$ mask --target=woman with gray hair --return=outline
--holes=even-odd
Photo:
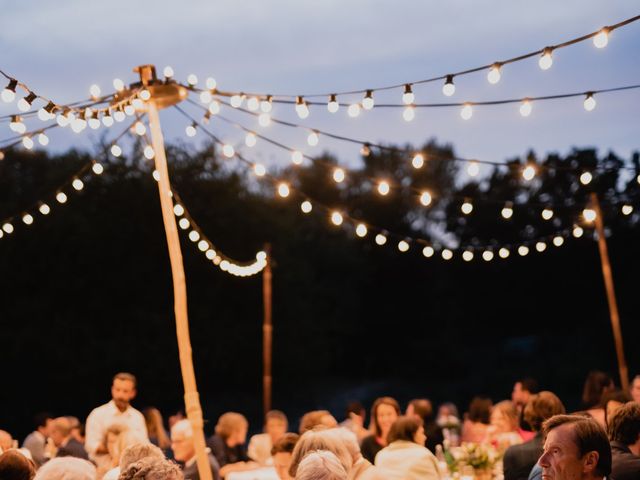
[[[307,432],[301,436],[294,449],[292,456],[291,466],[289,471],[290,477],[297,478],[297,473],[299,466],[304,458],[311,452],[322,450],[328,451],[334,454],[338,459],[347,473],[350,471],[353,465],[353,460],[352,456],[341,440],[340,440],[328,430],[312,431]]]
[[[335,454],[329,451],[323,450],[317,450],[309,453],[303,458],[298,467],[297,474],[294,480],[347,480],[347,472],[341,462]]]

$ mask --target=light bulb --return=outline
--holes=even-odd
[[[452,96],[455,92],[455,86],[453,82],[453,76],[451,75],[447,75],[445,82],[442,89],[444,95],[447,96]]]
[[[76,178],[76,179],[73,180],[72,185],[73,188],[78,191],[82,190],[84,186],[84,184],[81,180]]]
[[[8,234],[11,234],[14,230],[14,228],[12,224],[7,222],[8,223],[4,223],[2,227],[2,230]]]
[[[362,102],[362,107],[366,110],[370,110],[374,107],[375,103],[373,96],[372,90],[367,90]]]
[[[122,154],[122,150],[117,144],[113,144],[115,145],[112,145],[110,150],[112,155],[115,157],[120,157]]]
[[[269,113],[263,113],[259,115],[259,122],[260,126],[265,127],[269,126],[271,123],[271,117]]]
[[[48,111],[47,111],[46,107],[43,107],[38,110],[38,114],[37,115],[39,119],[40,120],[44,122],[48,121],[55,117],[53,114]]]
[[[163,74],[166,79],[169,79],[173,77],[174,75],[174,71],[172,67],[170,66],[165,66],[163,70]]]
[[[255,146],[257,142],[257,138],[255,134],[251,132],[250,132],[246,134],[245,139],[245,145],[250,148]]]
[[[253,97],[248,100],[247,105],[248,110],[249,110],[253,112],[257,111],[260,107],[260,103],[257,97]]]
[[[403,119],[407,122],[411,122],[415,117],[415,108],[413,105],[409,105],[404,108],[403,113]]]
[[[14,101],[16,94],[17,80],[11,79],[8,84],[3,90],[0,94],[0,96],[5,103],[9,103]]]
[[[422,252],[425,257],[428,258],[432,257],[434,255],[435,251],[432,246],[425,246]]]
[[[118,92],[122,92],[120,91],[124,90],[125,86],[124,82],[121,79],[117,78],[113,80],[113,86]]]
[[[460,114],[461,116],[464,120],[468,120],[472,117],[473,113],[473,110],[471,105],[467,103],[463,107]]]
[[[429,206],[432,202],[432,198],[431,194],[427,191],[423,191],[420,196],[420,203],[424,206]]]
[[[573,229],[573,235],[575,238],[579,238],[583,235],[584,231],[581,227],[576,225]]]
[[[443,249],[441,253],[441,255],[443,259],[448,261],[448,260],[452,259],[453,255],[453,253],[451,250],[447,249]]]
[[[494,253],[490,250],[485,250],[482,254],[483,260],[487,261],[487,262],[491,261],[494,257]]]
[[[83,118],[80,116],[76,118],[71,122],[71,128],[73,132],[78,133],[82,132],[87,126],[87,121]]]
[[[465,201],[461,206],[461,211],[466,215],[470,214],[473,210],[473,206],[471,202],[467,201]]]
[[[411,84],[406,84],[404,88],[404,92],[402,96],[402,101],[405,105],[409,105],[414,103],[415,97],[414,93],[413,93]]]
[[[527,165],[523,170],[522,175],[525,180],[529,181],[533,179],[535,177],[536,173],[536,168],[532,165]]]
[[[519,111],[522,117],[527,117],[531,114],[532,110],[532,106],[530,101],[528,100],[524,100],[520,106]]]
[[[10,120],[9,128],[14,132],[20,134],[24,134],[26,131],[26,126],[22,121],[21,117],[15,115],[11,117],[11,122]]]
[[[42,146],[46,146],[49,144],[49,140],[48,136],[44,133],[40,133],[38,136],[38,141]]]
[[[28,150],[29,150],[33,149],[34,145],[34,143],[31,137],[27,136],[24,136],[22,140],[23,146]]]
[[[235,108],[240,108],[243,102],[243,95],[239,94],[234,94],[236,95],[231,96],[230,101],[231,106]]]
[[[93,84],[92,86],[91,84],[89,91],[91,96],[95,99],[99,98],[101,94],[101,90],[99,86],[97,84]]]
[[[141,136],[145,135],[146,131],[147,131],[145,126],[142,122],[138,121],[134,126],[134,130],[137,135]]]
[[[89,126],[92,130],[96,130],[100,128],[101,124],[100,120],[97,117],[97,112],[95,112],[94,116],[93,116],[88,120],[88,124]]]
[[[124,121],[126,117],[125,113],[121,110],[116,110],[113,114],[113,119],[117,122],[122,122]]]
[[[39,206],[39,210],[42,215],[48,215],[50,212],[51,211],[49,206],[45,203],[43,203]]]
[[[398,243],[397,247],[399,251],[403,253],[408,251],[410,247],[408,242],[404,240],[402,240]]]
[[[415,169],[419,169],[423,167],[424,163],[424,159],[423,155],[418,153],[419,154],[415,154],[412,160],[412,165]]]
[[[583,104],[586,111],[593,111],[596,106],[596,101],[593,95],[593,93],[588,93],[585,99]]]
[[[473,251],[467,250],[463,252],[462,256],[463,260],[467,261],[467,262],[471,261],[474,257]]]
[[[193,125],[189,125],[185,128],[185,132],[188,137],[195,137],[197,133],[197,131],[196,126],[192,124]]]
[[[212,77],[208,77],[205,82],[206,88],[210,90],[212,90],[216,89],[217,85],[217,81]]]
[[[300,165],[303,163],[304,157],[302,153],[302,152],[296,150],[292,152],[291,157],[292,162],[296,165]]]
[[[296,105],[295,107],[297,115],[302,119],[306,119],[309,115],[309,111],[308,107],[306,103],[303,99],[302,97],[297,97]]]
[[[302,212],[306,214],[310,213],[312,210],[312,205],[310,201],[306,200],[302,202],[300,206]]]
[[[307,140],[308,145],[313,146],[317,146],[319,142],[319,136],[317,132],[312,132],[308,135]]]
[[[136,109],[133,105],[129,104],[130,105],[125,105],[124,109],[124,113],[128,116],[132,116],[135,114],[136,110]]]
[[[510,252],[507,248],[503,247],[501,248],[500,248],[498,253],[501,258],[505,259],[509,257],[510,253]]]
[[[211,114],[214,115],[218,114],[221,110],[221,106],[219,101],[215,100],[213,100],[209,105],[208,109]]]
[[[343,223],[343,217],[341,213],[336,211],[333,211],[331,215],[331,221],[334,225],[339,226]]]
[[[500,81],[501,77],[501,65],[499,64],[494,64],[489,70],[487,77],[488,81],[492,84],[496,84]]]
[[[228,158],[232,158],[235,154],[235,152],[233,146],[228,144],[225,144],[223,147],[223,154]]]
[[[381,246],[385,244],[387,240],[387,237],[383,234],[377,234],[375,238],[375,241],[377,245]]]
[[[278,185],[278,194],[283,198],[285,198],[289,196],[290,192],[289,186],[285,183],[283,182]]]
[[[622,213],[626,216],[630,215],[633,211],[633,206],[626,204],[622,206]]]
[[[208,249],[205,253],[205,255],[207,259],[212,260],[216,257],[216,251],[211,249]]]
[[[347,110],[348,115],[352,118],[355,118],[359,116],[360,112],[360,105],[356,103],[349,105],[349,106]]]
[[[367,235],[368,231],[368,230],[365,224],[361,223],[359,223],[356,228],[356,235],[361,238],[365,237]]]
[[[390,187],[389,183],[385,181],[382,181],[378,184],[377,189],[379,194],[383,196],[385,196],[389,193],[390,189]]]
[[[583,185],[587,185],[592,181],[592,177],[593,178],[591,173],[587,171],[584,171],[580,176],[580,181]]]
[[[206,252],[209,248],[209,243],[205,240],[203,239],[198,242],[198,249],[202,252]]]
[[[191,231],[190,231],[188,236],[191,241],[195,243],[196,242],[200,239],[200,235],[197,231],[193,230]]]
[[[550,220],[554,215],[554,213],[552,209],[546,208],[542,210],[541,215],[544,220]]]
[[[95,162],[92,167],[92,171],[97,175],[101,175],[103,173],[104,169],[104,168],[102,165],[102,164]]]
[[[199,98],[201,102],[201,103],[208,104],[213,100],[213,97],[210,91],[205,90],[200,93]]]
[[[62,114],[64,113],[59,113],[56,118],[57,124],[61,127],[65,128],[64,127],[68,126],[70,122],[66,115]],[[11,123],[10,126],[11,128]]]
[[[272,110],[272,96],[268,95],[265,100],[262,101],[260,106],[263,113],[270,113]]]
[[[335,168],[333,172],[333,179],[336,183],[340,183],[344,181],[345,177],[345,171],[341,168]]]
[[[31,92],[25,97],[20,99],[17,105],[18,109],[23,112],[27,112],[31,109],[32,103],[37,97],[36,93]]]
[[[198,82],[198,77],[194,74],[189,74],[187,78],[187,83],[191,86],[195,86]]]
[[[327,105],[327,108],[330,113],[336,113],[339,109],[339,104],[336,98],[336,95],[331,95],[329,101]]]
[[[590,223],[594,221],[596,218],[596,214],[595,210],[589,208],[585,208],[582,213],[585,220],[586,221]]]
[[[596,48],[605,48],[608,43],[608,38],[609,30],[608,28],[604,28],[600,30],[600,32],[593,37],[593,43]]]
[[[190,223],[188,219],[184,218],[181,218],[178,223],[180,228],[184,230],[188,229],[190,227]]]
[[[467,171],[468,175],[472,177],[476,177],[479,173],[480,169],[478,162],[474,161],[473,161],[468,164]]]
[[[521,245],[518,249],[518,254],[521,256],[525,256],[529,253],[529,249],[527,246],[523,245]]]
[[[56,196],[56,201],[57,201],[61,204],[63,204],[67,202],[67,195],[63,192],[58,192]]]
[[[255,165],[254,163],[253,169],[256,176],[261,177],[265,175],[266,173],[266,169],[264,165],[257,163]]]
[[[510,219],[513,215],[513,209],[510,204],[508,204],[504,206],[501,211],[501,214],[504,219]]]
[[[559,247],[563,245],[564,243],[564,238],[561,236],[555,236],[553,239],[553,244],[557,247]]]
[[[553,63],[552,50],[551,48],[545,48],[538,62],[539,66],[542,70],[547,70],[551,67]]]
[[[545,242],[543,242],[539,241],[541,242],[537,242],[535,247],[537,251],[541,253],[545,250],[546,250],[547,246]]]
[[[160,173],[156,170],[154,169],[152,173],[152,175],[153,179],[157,182],[160,182]]]
[[[149,145],[147,145],[144,149],[143,153],[144,153],[145,158],[149,159],[150,160],[154,158],[155,154],[154,149]]]

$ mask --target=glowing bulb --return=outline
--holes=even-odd
[[[529,249],[527,246],[523,245],[521,245],[518,249],[518,254],[521,256],[525,256],[529,253]]]
[[[375,238],[375,241],[377,245],[381,246],[385,244],[387,240],[387,238],[385,235],[381,234],[377,234]]]
[[[223,147],[223,154],[228,158],[232,158],[235,154],[234,147],[228,144],[225,144]]]
[[[29,150],[33,149],[34,145],[34,143],[31,137],[27,136],[24,136],[22,140],[23,146],[28,150]]]
[[[541,253],[545,250],[546,250],[547,246],[545,242],[543,242],[539,241],[541,242],[537,242],[535,247],[537,251]]]
[[[259,115],[259,122],[260,126],[265,127],[269,126],[271,123],[271,117],[269,113],[263,113]]]
[[[76,117],[71,123],[71,128],[73,132],[78,133],[82,132],[87,126],[87,122],[84,118],[80,117]]]
[[[410,246],[408,242],[404,240],[402,240],[398,243],[397,247],[400,252],[404,252],[403,253],[408,251]]]
[[[463,213],[466,215],[470,214],[473,210],[473,204],[468,201],[466,201],[462,204],[461,209],[462,213]]]
[[[425,247],[424,247],[422,252],[425,257],[429,258],[433,256],[435,252],[435,251],[432,246],[427,246]]]
[[[622,213],[627,216],[631,214],[634,211],[633,206],[626,204],[622,206]]]
[[[413,105],[409,105],[404,108],[403,113],[403,119],[407,122],[411,122],[415,117],[415,108]]]
[[[576,225],[573,229],[573,235],[575,238],[579,238],[583,235],[584,231],[581,227]]]
[[[181,218],[178,223],[180,228],[184,230],[188,229],[190,227],[190,223],[188,219],[184,218]]]
[[[133,106],[135,105],[126,105],[124,108],[124,113],[128,116],[132,116],[135,114],[136,110],[137,109]]]
[[[564,242],[564,238],[561,236],[555,236],[553,239],[553,244],[557,247],[558,247],[562,246]]]
[[[452,251],[448,249],[444,249],[441,254],[442,258],[445,260],[449,260],[453,257],[453,253]]]
[[[444,95],[447,96],[452,96],[455,92],[455,86],[453,82],[453,76],[451,75],[447,75],[445,83],[443,86],[442,90]]]
[[[58,125],[63,128],[69,125],[70,122],[67,116],[61,113],[57,115],[56,120]],[[10,127],[11,129],[11,125],[10,123]]]
[[[480,169],[478,162],[474,161],[473,161],[468,164],[467,171],[468,175],[472,177],[476,177],[479,173]]]
[[[541,215],[544,220],[549,220],[553,217],[554,213],[553,210],[546,208],[542,210]]]
[[[378,184],[377,189],[379,194],[383,196],[385,196],[389,193],[390,189],[390,187],[389,183],[385,181],[382,181]]]
[[[124,121],[126,117],[125,113],[121,110],[118,110],[114,112],[113,117],[116,122],[122,122]]]
[[[29,214],[25,214],[22,218],[22,220],[26,225],[30,225],[32,224],[34,220],[33,216]]]
[[[115,157],[120,157],[122,154],[122,150],[117,144],[113,144],[115,145],[112,145],[110,150],[112,155]]]
[[[289,196],[290,192],[289,186],[285,183],[280,183],[278,186],[278,194],[283,198],[285,198]]]
[[[548,48],[545,48],[538,62],[539,66],[542,70],[547,70],[552,66],[553,62],[552,53],[552,49]]]
[[[49,140],[48,136],[44,133],[40,133],[38,136],[38,141],[42,146],[46,146],[49,144]]]
[[[300,165],[303,163],[304,157],[302,153],[302,152],[296,150],[292,152],[291,157],[292,162],[296,165]]]
[[[97,84],[93,84],[92,86],[91,84],[89,91],[91,96],[95,99],[99,98],[101,94],[101,90],[99,86]]]
[[[153,179],[157,182],[160,182],[160,173],[156,170],[154,169],[152,173],[152,175]]]
[[[104,169],[103,165],[97,162],[92,165],[92,172],[93,170],[94,174],[99,175],[103,173]]]
[[[12,224],[7,222],[8,223],[3,224],[2,229],[2,230],[8,234],[11,234],[14,230],[14,228]]]
[[[201,103],[208,104],[213,100],[213,97],[210,91],[205,90],[201,92],[199,98],[201,102]]]
[[[125,86],[124,82],[121,79],[117,78],[113,80],[113,86],[118,92],[122,92],[120,91],[124,90]]]
[[[536,174],[536,170],[534,166],[532,165],[527,165],[523,170],[522,175],[524,179],[528,181],[532,180],[535,176]]]
[[[26,132],[26,126],[22,121],[21,117],[17,116],[12,116],[10,121],[9,128],[14,132],[20,134],[22,134]]]
[[[141,136],[145,135],[146,131],[146,127],[145,126],[142,122],[138,121],[134,126],[134,130],[137,135]]]
[[[38,110],[38,115],[37,113],[39,120],[40,120],[44,122],[48,121],[54,118],[55,117],[51,112],[47,111],[45,107],[43,107]]]
[[[249,132],[245,137],[245,145],[250,148],[255,146],[257,142],[257,138],[255,134],[251,132]]]
[[[151,146],[147,145],[144,149],[143,153],[145,157],[146,158],[150,160],[154,158],[155,154],[154,150]]]
[[[504,219],[510,219],[513,215],[513,209],[510,204],[508,204],[504,206],[501,211],[501,214]]]
[[[184,213],[184,208],[179,204],[175,204],[173,210],[175,215],[179,217],[183,215]]]
[[[319,142],[319,136],[317,132],[312,132],[308,135],[307,140],[308,145],[313,146],[317,146]]]
[[[232,107],[236,108],[240,108],[243,102],[243,95],[238,94],[234,94],[230,99],[230,103]]]
[[[97,117],[97,111],[94,116],[93,116],[88,120],[88,124],[91,129],[96,130],[100,128],[101,124],[100,120]]]
[[[468,250],[467,250],[463,252],[462,257],[465,261],[469,262],[470,261],[474,258],[474,255],[472,251]]]
[[[213,100],[209,105],[208,109],[211,114],[215,115],[221,112],[221,107],[219,101],[215,100]]]
[[[310,201],[305,200],[305,201],[302,202],[300,206],[302,212],[306,214],[310,213],[312,210],[312,205]]]
[[[365,237],[367,235],[368,231],[368,230],[365,224],[361,223],[359,223],[356,228],[356,235],[361,238]]]
[[[198,82],[198,77],[194,74],[189,74],[187,78],[187,83],[191,86],[195,86]]]
[[[212,90],[216,89],[217,85],[217,81],[212,77],[208,77],[205,82],[206,88],[210,90]]]
[[[596,48],[605,48],[608,43],[608,37],[609,29],[605,28],[603,28],[598,34],[593,37],[593,43]]]
[[[207,259],[212,260],[216,257],[216,251],[211,249],[208,249],[205,253],[205,255]]]
[[[170,66],[165,66],[163,70],[163,74],[166,79],[169,79],[173,77],[174,75],[174,71],[172,67]]]
[[[519,110],[522,117],[527,117],[531,114],[532,110],[532,106],[530,101],[528,100],[524,100],[520,106]]]
[[[257,111],[260,107],[260,103],[258,98],[257,97],[253,97],[248,100],[247,105],[248,110],[253,111]],[[308,117],[308,113],[307,111],[307,115]]]
[[[209,245],[207,241],[205,240],[200,240],[198,243],[198,249],[203,252],[207,251],[209,249]]]
[[[67,195],[63,192],[58,192],[56,196],[56,201],[58,201],[58,203],[63,204],[67,202]]]
[[[48,215],[50,212],[50,208],[47,204],[43,203],[39,206],[39,210],[42,215]]]
[[[460,114],[461,116],[464,120],[468,120],[472,117],[473,113],[473,110],[471,105],[467,103],[463,107]]]
[[[584,101],[584,107],[586,111],[593,111],[596,106],[596,101],[592,93],[588,93]]]
[[[339,106],[340,106],[336,98],[336,95],[331,95],[328,103],[327,104],[327,108],[330,113],[335,113],[339,110]]]
[[[25,97],[20,99],[17,105],[18,109],[23,112],[26,112],[31,109],[32,103],[37,97],[36,93],[31,92]]]
[[[488,262],[489,261],[490,261],[494,258],[494,254],[493,252],[489,250],[485,250],[482,255],[483,259]]]
[[[345,177],[345,171],[341,168],[335,168],[333,172],[333,179],[336,183],[340,183],[344,181]]]
[[[505,259],[509,257],[510,253],[510,252],[507,248],[501,247],[498,253],[501,258]]]
[[[188,236],[191,241],[195,243],[196,242],[200,239],[200,235],[197,231],[193,230],[192,231],[188,233],[190,234]]]
[[[272,98],[269,94],[269,96],[267,96],[265,100],[262,101],[260,106],[263,113],[270,113],[272,110]]]
[[[589,208],[585,208],[582,213],[585,220],[586,221],[590,223],[594,221],[596,218],[596,214],[595,210]]]
[[[412,88],[411,84],[406,84],[404,88],[404,92],[402,96],[402,101],[405,105],[409,105],[414,103],[415,97],[414,93],[412,92]]]
[[[309,109],[305,101],[304,101],[302,97],[297,97],[296,105],[295,107],[297,115],[302,119],[306,119],[309,115]]]
[[[343,223],[343,217],[341,213],[336,211],[333,211],[331,215],[331,221],[334,225],[339,226]]]
[[[348,115],[352,118],[358,117],[360,113],[360,105],[356,103],[357,104],[350,104],[347,110]]]
[[[592,180],[592,175],[590,172],[586,171],[587,172],[582,173],[580,177],[580,182],[584,185],[588,185]]]
[[[106,112],[105,112],[102,118],[102,124],[106,127],[110,127],[114,124],[114,120],[113,118],[108,111]]]
[[[84,184],[81,180],[76,178],[76,179],[73,180],[72,185],[73,188],[78,191],[82,190],[84,188]]]
[[[500,81],[501,77],[501,65],[499,64],[494,64],[489,70],[487,77],[488,81],[492,84],[496,84]]]
[[[420,203],[424,206],[429,206],[432,202],[432,197],[430,193],[426,191],[423,191],[420,196]]]
[[[367,91],[364,98],[362,102],[362,107],[366,110],[370,110],[374,107],[375,103],[373,96],[372,90],[367,90]]]
[[[0,96],[4,102],[9,103],[14,101],[16,94],[17,80],[11,79],[8,84],[3,90],[0,94]]]
[[[185,128],[185,132],[188,137],[192,137],[196,136],[197,132],[196,126],[192,124],[193,125],[189,125]]]
[[[424,163],[424,158],[422,154],[415,154],[412,160],[412,165],[415,169],[419,169],[423,167]]]

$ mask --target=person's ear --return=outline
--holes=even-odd
[[[583,460],[583,472],[585,473],[594,472],[597,467],[599,459],[599,453],[596,451],[591,451],[584,455]]]

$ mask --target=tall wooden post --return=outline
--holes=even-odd
[[[596,214],[595,220],[598,237],[598,243],[603,275],[605,284],[612,328],[615,343],[621,386],[624,391],[629,391],[629,384],[628,371],[624,351],[623,340],[621,331],[619,314],[615,295],[611,264],[610,263],[604,229],[604,221],[600,205],[597,194],[594,191],[591,195],[591,202]]]
[[[181,369],[185,393],[184,397],[187,416],[193,428],[197,464],[200,480],[212,480],[212,474],[207,454],[203,429],[203,420],[194,371],[188,321],[186,283],[177,225],[175,219],[163,137],[157,106],[153,94],[153,89],[149,88],[152,94],[151,98],[147,103],[147,110],[153,147],[155,154],[155,166],[159,176],[158,183],[162,213],[169,253],[173,283],[174,297],[174,308]],[[145,86],[155,79],[155,69],[151,66],[142,66],[137,69]]]
[[[263,325],[263,406],[264,414],[271,410],[272,404],[272,335],[273,331],[272,322],[272,280],[271,257],[271,248],[270,244],[265,244],[265,251],[267,255],[266,260],[266,265],[263,271],[263,306],[264,310]]]

